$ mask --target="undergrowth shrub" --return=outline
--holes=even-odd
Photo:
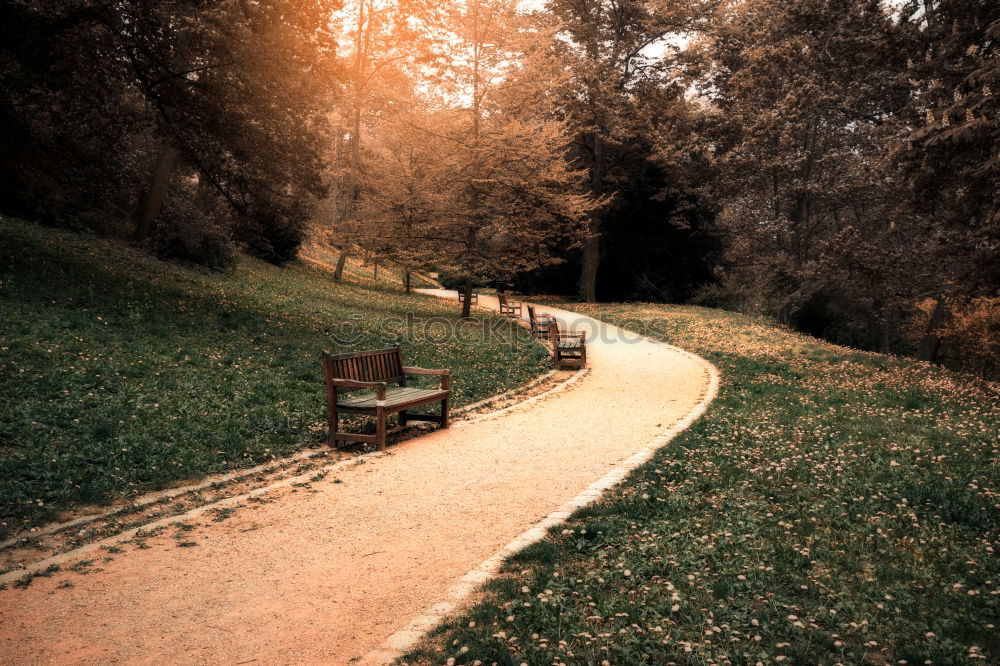
[[[162,221],[154,234],[151,244],[155,255],[165,260],[190,262],[213,269],[222,269],[231,266],[235,260],[235,249],[225,230],[203,218],[176,215]]]
[[[943,328],[943,349],[950,364],[988,379],[1000,379],[1000,296],[974,299],[965,305],[953,309],[951,316]]]

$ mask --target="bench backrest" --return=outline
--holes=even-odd
[[[334,355],[323,354],[324,369],[327,379],[345,379],[366,382],[382,381],[401,384],[405,381],[401,351],[400,347],[398,345],[383,349]],[[344,392],[352,389],[338,387],[337,392]]]
[[[497,295],[499,303],[503,306],[507,306],[508,305],[506,297],[506,294],[503,292],[498,292]]]

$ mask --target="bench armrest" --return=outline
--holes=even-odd
[[[404,374],[425,375],[434,375],[441,376],[441,389],[450,389],[450,376],[451,374],[449,369],[429,369],[417,367],[403,367],[402,370]]]
[[[404,374],[429,375],[450,375],[450,370],[446,369],[429,369],[418,367],[403,367],[402,370]]]
[[[347,379],[337,378],[331,378],[330,382],[332,386],[343,388],[375,389],[379,399],[384,399],[387,387],[387,382],[365,382]]]

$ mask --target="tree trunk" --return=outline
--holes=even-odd
[[[924,8],[924,16],[929,28],[933,30],[935,27],[935,9],[933,0],[924,0],[923,4]]]
[[[463,288],[464,299],[462,306],[462,319],[469,319],[471,316],[471,307],[473,286],[471,277],[466,279]]]
[[[936,363],[941,341],[937,333],[938,329],[945,319],[947,315],[947,308],[942,297],[938,297],[922,338],[918,345],[916,356],[918,360],[932,363]]]
[[[347,205],[343,219],[350,225],[354,225],[354,218],[357,207],[357,201],[359,197],[358,167],[360,153],[359,138],[360,128],[360,109],[356,109],[354,115],[351,149],[351,158],[348,185],[348,196]],[[341,280],[347,257],[350,253],[346,244],[338,259],[334,274],[334,280],[338,282]]]
[[[343,274],[344,268],[349,252],[346,248],[342,249],[337,262],[333,278],[338,282],[341,280]]]
[[[411,275],[408,270],[404,272],[404,280],[403,278],[404,289],[406,293],[411,293]]]
[[[886,354],[890,352],[890,334],[892,330],[891,321],[891,306],[885,305],[892,302],[885,292],[873,298],[867,317],[869,345],[870,351]]]
[[[364,75],[367,60],[371,26],[371,16],[366,17],[366,3],[362,1],[357,4],[357,30],[354,37],[355,43],[355,60],[353,70],[353,104],[348,177],[346,190],[347,198],[341,221],[353,226],[360,191],[359,180],[360,145],[361,139],[362,91]],[[347,240],[338,259],[334,274],[334,280],[338,282],[341,280],[346,260],[349,254],[349,238]]]
[[[869,347],[871,351],[886,354],[890,353],[890,325],[887,317],[879,317],[874,314],[868,314],[868,327]]]
[[[599,266],[599,244],[600,240],[599,229],[599,219],[592,217],[589,225],[588,236],[583,242],[582,264],[579,285],[579,295],[582,300],[588,303],[596,303],[596,279]]]
[[[377,281],[378,277],[378,265],[377,261],[373,263],[373,280]]]
[[[596,303],[596,282],[600,259],[600,245],[601,217],[597,211],[591,213],[588,225],[588,237],[583,241],[581,273],[579,281],[579,295],[582,300],[588,303]],[[600,133],[595,133],[593,140],[593,163],[590,173],[590,191],[596,196],[600,196],[602,188],[603,172],[603,144]]]
[[[890,334],[892,329],[891,327],[889,318],[887,316],[881,323],[880,347],[879,352],[883,354],[887,354],[891,353],[891,341]]]
[[[133,239],[138,242],[144,241],[152,235],[166,195],[173,163],[177,150],[166,144],[161,150],[152,168],[149,183],[141,204],[137,222],[133,235]]]
[[[776,312],[776,317],[779,324],[791,327],[792,323],[792,318],[793,308],[792,304],[786,302],[779,306]]]
[[[879,332],[880,322],[873,312],[868,312],[867,317],[868,347],[869,350],[874,352],[878,350],[879,340]]]

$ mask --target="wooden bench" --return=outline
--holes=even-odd
[[[478,306],[478,293],[472,293],[470,298],[471,300],[471,305]],[[464,291],[460,289],[458,292],[458,300],[459,304],[463,304],[465,300],[465,296]]]
[[[558,367],[562,367],[563,362],[567,360],[576,362],[581,370],[586,367],[587,361],[585,333],[568,332],[564,333],[559,331],[558,321],[553,319],[549,328],[550,336],[553,352],[553,363]]]
[[[529,318],[531,334],[540,339],[549,339],[550,327],[555,318],[550,315],[536,315],[535,308],[531,305],[527,305],[527,309]]]
[[[508,302],[505,292],[498,292],[497,294],[499,305],[500,313],[509,317],[522,318],[522,304],[520,303]]]
[[[404,366],[399,345],[384,349],[336,355],[323,354],[322,359],[328,399],[328,443],[335,446],[337,440],[375,444],[381,452],[386,449],[386,419],[389,414],[398,413],[400,430],[410,421],[427,421],[437,423],[444,429],[449,425],[450,370],[435,370]],[[339,416],[340,412],[373,415],[376,419],[376,435],[339,432]],[[406,386],[406,375],[436,375],[441,377],[440,389],[424,389]],[[440,415],[410,414],[405,411],[436,402],[441,402]],[[344,393],[365,390],[363,394],[343,398]]]

